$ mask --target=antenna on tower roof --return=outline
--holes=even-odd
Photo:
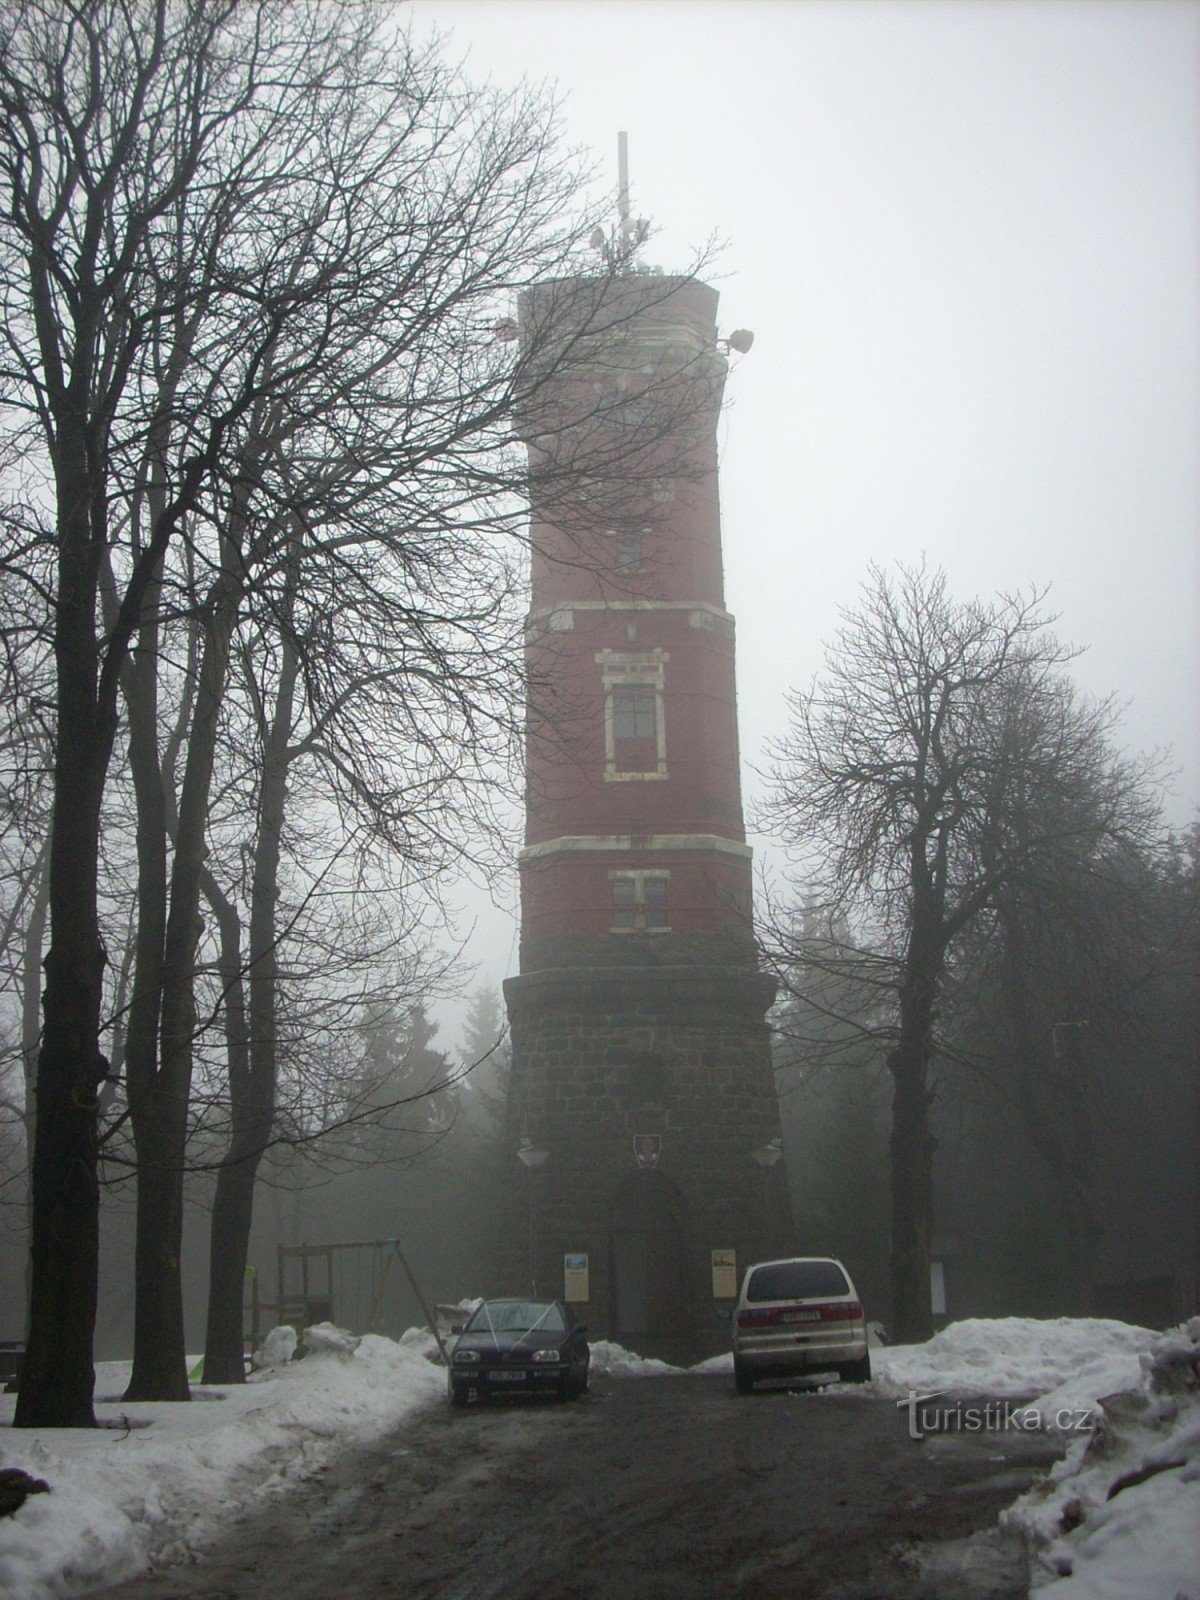
[[[647,270],[635,261],[636,252],[649,236],[649,226],[645,219],[631,217],[628,159],[628,134],[621,130],[618,134],[618,157],[617,228],[607,235],[602,227],[594,228],[589,242],[600,254],[609,267],[624,271],[641,272]]]
[[[628,133],[621,130],[618,134],[618,215],[622,236],[627,232],[630,215],[629,174],[628,167]]]

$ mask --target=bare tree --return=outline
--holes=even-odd
[[[858,611],[848,614],[816,687],[792,700],[793,726],[776,747],[771,815],[790,843],[814,853],[821,898],[827,909],[869,916],[890,965],[895,1021],[888,1062],[893,1082],[891,1153],[893,1333],[904,1341],[925,1339],[932,1333],[929,1282],[933,1205],[930,1070],[950,955],[957,942],[1017,884],[1049,881],[1069,862],[1078,873],[1103,873],[1117,851],[1146,844],[1159,826],[1150,765],[1119,761],[1109,743],[1118,712],[1110,702],[1088,703],[1075,693],[1064,670],[1073,653],[1054,638],[1037,595],[1003,598],[992,604],[954,602],[942,573],[902,569],[896,581],[874,568]]]
[[[588,277],[560,305],[562,320],[542,319],[518,350],[496,332],[495,311],[525,284],[570,266],[592,219],[562,220],[576,175],[551,158],[549,109],[535,101],[466,94],[424,58],[408,59],[400,76],[374,71],[375,96],[348,106],[330,182],[343,204],[306,208],[320,225],[292,232],[299,260],[317,256],[318,361],[309,321],[281,324],[263,388],[270,405],[246,414],[253,458],[239,458],[233,507],[246,527],[220,562],[221,608],[202,607],[195,708],[187,737],[166,936],[193,928],[218,723],[231,648],[241,648],[245,697],[260,757],[245,989],[251,1071],[239,1081],[240,1124],[218,1182],[209,1337],[215,1371],[240,1372],[237,1292],[249,1229],[254,1175],[270,1129],[277,1056],[274,879],[288,796],[298,771],[320,772],[329,804],[395,851],[425,881],[477,850],[491,828],[491,801],[511,769],[520,728],[521,574],[525,532],[525,460],[511,425],[536,410],[550,385],[592,370],[636,310],[613,257],[611,279]],[[663,471],[663,446],[690,398],[670,360],[649,386],[665,413],[635,440],[597,423],[595,395],[569,426],[558,418],[543,469],[561,489],[587,471],[646,485]],[[182,1336],[148,1295],[131,1393],[141,1393],[144,1367],[153,1392],[184,1392]],[[196,940],[163,965],[163,1072],[167,1057],[167,999],[177,985],[185,1022]],[[183,1120],[176,1115],[171,1139],[150,1159],[169,1176],[178,1209]],[[151,1195],[151,1258],[177,1262],[162,1234],[159,1196]],[[640,300],[665,299],[679,287],[650,280]],[[573,529],[582,553],[591,525]]]
[[[1194,889],[1171,875],[1171,841],[1130,829],[1118,848],[1108,840],[1087,861],[1052,854],[1005,884],[956,952],[942,1035],[948,1055],[979,1079],[976,1093],[1018,1129],[1031,1166],[1040,1166],[1063,1241],[1063,1304],[1074,1315],[1094,1313],[1098,1258],[1105,1224],[1104,1172],[1137,1167],[1136,1148],[1169,1104],[1187,1105],[1187,1084],[1167,1021],[1175,975],[1184,968],[1190,919],[1194,919]],[[1074,773],[1094,795],[1102,790],[1107,774],[1101,748],[1096,761]],[[1143,1114],[1135,1128],[1123,1107],[1133,1086]]]
[[[73,6],[34,2],[0,18],[0,165],[5,193],[0,280],[8,352],[3,374],[8,415],[23,415],[49,466],[55,571],[49,593],[57,674],[49,905],[51,926],[37,1091],[38,1133],[33,1162],[33,1264],[29,1351],[16,1417],[20,1424],[91,1424],[97,1238],[96,1105],[110,1068],[99,1039],[105,960],[96,901],[102,806],[118,720],[118,680],[165,553],[200,499],[229,429],[254,400],[279,301],[248,343],[220,344],[213,336],[221,308],[243,310],[247,277],[221,251],[229,219],[284,155],[290,113],[306,102],[328,63],[319,8],[98,0]],[[146,541],[123,550],[108,623],[100,623],[99,604],[118,467],[129,446],[154,431],[156,385],[145,363],[157,329],[190,316],[209,318],[209,358],[228,369],[228,381],[210,383],[210,403],[168,476],[161,510]]]

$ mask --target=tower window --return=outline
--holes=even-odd
[[[667,911],[667,874],[663,872],[610,873],[610,882],[612,905],[612,932],[663,931],[668,928]]]
[[[630,652],[609,650],[599,651],[595,659],[601,667],[604,692],[605,782],[668,778],[664,716],[664,669],[669,657],[663,649]]]
[[[613,734],[615,739],[656,739],[657,727],[657,691],[653,685],[617,684],[612,688],[612,708]]]
[[[615,565],[618,573],[627,576],[640,572],[644,566],[643,545],[643,534],[640,530],[627,528],[618,531],[615,536]]]

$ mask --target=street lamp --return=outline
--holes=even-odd
[[[547,1160],[549,1153],[547,1149],[537,1146],[530,1137],[524,1135],[519,1142],[517,1154],[529,1173],[529,1271],[532,1293],[537,1296],[536,1273],[536,1236],[537,1230],[536,1207],[536,1172]]]
[[[770,1220],[770,1180],[771,1172],[783,1155],[783,1142],[781,1137],[777,1136],[751,1151],[752,1159],[759,1165],[763,1172],[763,1215],[764,1237],[769,1249],[772,1236]]]

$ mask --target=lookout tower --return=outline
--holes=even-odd
[[[787,1204],[767,1024],[775,984],[757,968],[750,930],[752,875],[741,805],[732,617],[725,607],[717,475],[717,429],[730,349],[748,348],[748,336],[717,337],[717,291],[697,280],[634,272],[542,284],[522,301],[518,328],[527,342],[547,328],[604,323],[595,358],[539,399],[539,422],[528,428],[533,482],[531,596],[526,635],[528,737],[525,846],[520,855],[521,919],[520,973],[504,984],[514,1052],[506,1123],[512,1158],[506,1282],[566,1296],[592,1329],[649,1354],[702,1354],[728,1344],[728,1326],[718,1316],[746,1262],[787,1248]],[[560,471],[556,441],[586,437],[584,471]]]

